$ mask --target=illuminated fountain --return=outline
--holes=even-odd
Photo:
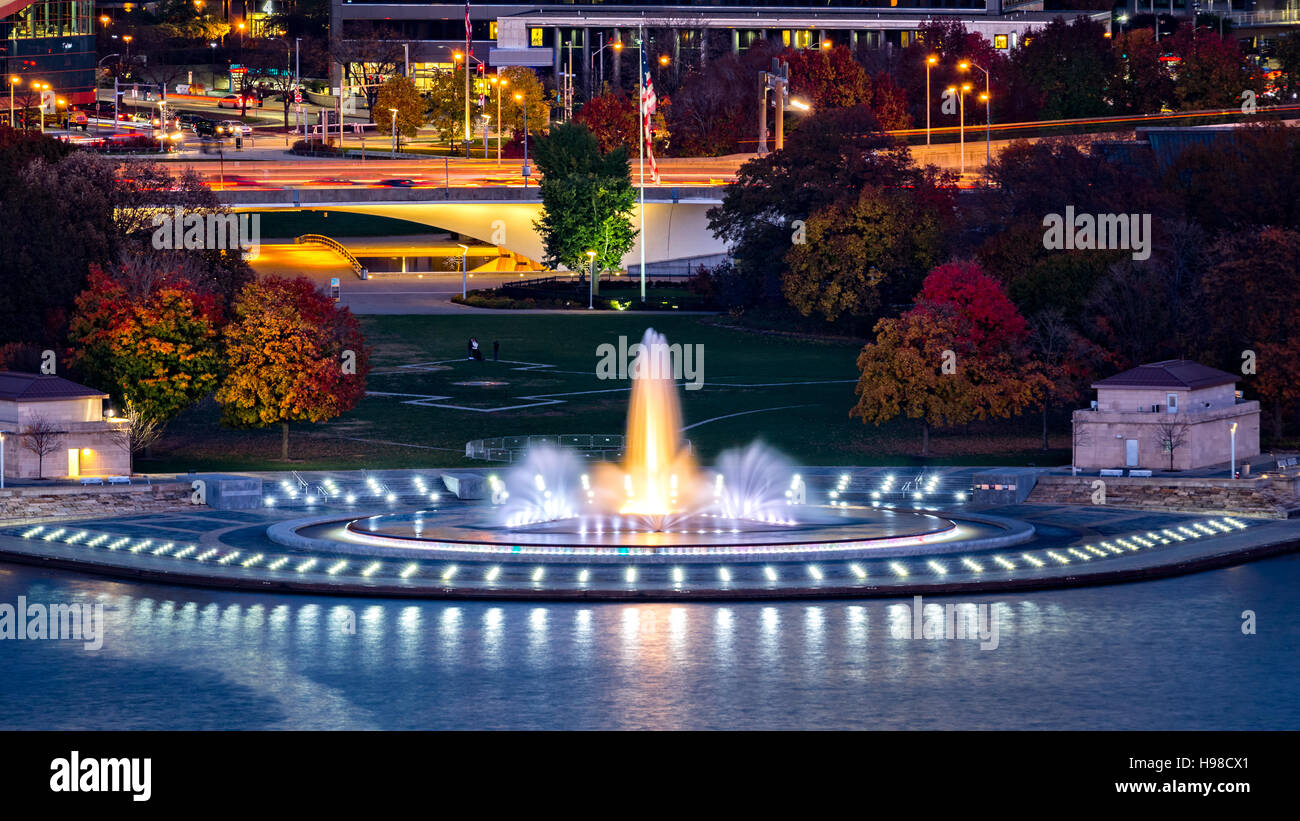
[[[504,481],[505,496],[498,522],[511,529],[543,524],[569,522],[579,533],[612,532],[740,531],[762,527],[795,525],[790,488],[800,480],[789,462],[761,442],[721,454],[716,471],[700,470],[681,438],[681,412],[669,346],[664,337],[650,328],[645,334],[630,372],[633,380],[627,418],[624,460],[621,465],[601,463],[588,474],[574,452],[552,447],[531,448],[523,462],[508,472]]]
[[[900,549],[958,538],[960,527],[951,519],[928,512],[849,506],[838,497],[846,479],[830,495],[829,504],[808,504],[805,480],[790,461],[760,441],[721,453],[711,467],[700,466],[682,437],[682,420],[671,350],[663,336],[650,329],[633,349],[632,377],[623,462],[585,465],[578,452],[552,446],[534,447],[501,477],[489,476],[490,504],[450,510],[379,514],[346,522],[343,528],[345,539],[378,548],[432,551],[445,556],[497,555],[561,557],[546,560],[621,561],[633,556],[649,560],[671,555],[686,561],[716,560],[718,556],[751,562],[761,556],[818,553],[850,554],[879,549]],[[320,526],[334,538],[333,524]]]

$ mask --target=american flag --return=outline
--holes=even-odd
[[[649,71],[643,46],[641,50],[641,69],[643,80],[641,90],[641,113],[643,124],[643,132],[645,155],[649,159],[652,181],[657,184],[659,180],[656,161],[653,154],[651,126],[652,116],[656,112],[657,100],[651,75]]]
[[[469,71],[469,57],[472,56],[472,30],[470,16],[470,2],[467,0],[465,7],[465,24],[466,46],[466,70]]]

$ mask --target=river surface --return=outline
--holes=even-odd
[[[81,641],[0,640],[0,729],[509,729],[743,729],[780,728],[945,729],[1300,729],[1300,556],[1290,556],[1157,582],[997,596],[925,599],[924,623],[934,622],[943,603],[958,603],[959,620],[990,604],[997,619],[996,649],[990,640],[903,638],[913,620],[910,599],[719,604],[575,604],[431,602],[235,593],[135,584],[0,563],[0,603],[103,603],[103,647],[88,650]],[[1255,635],[1243,634],[1243,610],[1255,613]]]

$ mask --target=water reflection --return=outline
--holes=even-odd
[[[0,642],[0,663],[7,672],[5,706],[0,706],[0,727],[42,727],[58,709],[56,698],[98,698],[101,710],[86,709],[59,726],[96,726],[106,701],[183,691],[173,726],[391,727],[888,727],[1077,726],[1086,713],[1090,727],[1163,726],[1174,713],[1195,722],[1198,704],[1210,706],[1211,726],[1300,726],[1287,685],[1300,670],[1291,647],[1300,644],[1300,628],[1289,622],[1246,643],[1235,629],[1209,631],[1186,611],[1174,618],[1162,610],[1181,600],[1195,602],[1196,612],[1240,613],[1239,596],[1255,609],[1289,606],[1288,592],[1300,578],[1294,560],[1280,572],[1255,574],[1253,585],[1221,584],[1213,573],[1163,583],[954,601],[926,598],[922,617],[947,622],[946,604],[956,604],[955,619],[971,619],[978,604],[998,615],[999,649],[983,652],[975,640],[909,639],[916,623],[912,600],[702,604],[567,604],[381,601],[262,596],[41,579],[25,569],[0,577],[0,603],[26,594],[31,600],[104,603],[106,623],[105,649],[97,656],[67,642]],[[148,700],[112,726],[133,726],[161,707]],[[88,686],[110,675],[114,688]],[[960,712],[943,702],[960,695]],[[1191,592],[1181,599],[1169,591],[1180,586]],[[43,715],[30,706],[49,698]]]

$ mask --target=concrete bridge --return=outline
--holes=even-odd
[[[540,201],[536,187],[428,188],[267,188],[217,191],[218,198],[238,212],[279,210],[283,209],[351,212],[398,218],[454,233],[532,260],[541,260],[545,255],[542,240],[532,223],[540,216]],[[646,267],[650,273],[685,272],[700,264],[714,264],[726,254],[726,246],[708,230],[707,211],[720,203],[720,189],[709,187],[647,187],[645,209]],[[622,263],[631,273],[639,273],[640,237]],[[639,215],[639,204],[633,215],[634,226]]]

